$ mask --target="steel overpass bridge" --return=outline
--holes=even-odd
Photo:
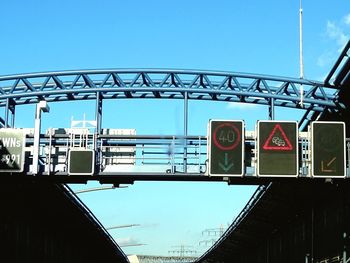
[[[293,218],[310,208],[308,202],[304,210],[288,210],[283,212],[282,223],[277,228],[273,218],[264,219],[268,214],[273,215],[278,212],[274,210],[291,203],[296,192],[301,192],[298,202],[302,204],[305,199],[325,201],[321,195],[310,196],[304,192],[317,193],[317,185],[337,200],[343,200],[340,207],[334,208],[342,211],[339,217],[346,213],[348,179],[330,180],[336,188],[324,186],[324,179],[313,180],[308,177],[307,169],[300,169],[299,178],[257,178],[253,172],[254,162],[248,164],[245,176],[239,178],[211,177],[207,175],[207,135],[195,136],[188,134],[188,100],[208,100],[222,102],[253,103],[266,106],[268,119],[274,120],[277,107],[300,109],[304,114],[299,123],[299,131],[305,131],[312,120],[337,120],[344,121],[349,132],[349,107],[350,99],[348,90],[350,83],[349,41],[324,82],[301,79],[230,72],[220,72],[185,70],[153,69],[127,69],[71,71],[53,72],[0,76],[0,105],[4,110],[4,114],[0,121],[2,128],[14,128],[17,108],[23,105],[33,104],[37,105],[35,117],[36,125],[34,129],[23,129],[25,134],[24,169],[19,172],[2,172],[3,178],[10,184],[20,185],[24,183],[46,183],[52,185],[68,183],[83,183],[91,180],[118,185],[122,183],[132,183],[136,180],[180,181],[224,181],[237,184],[253,184],[260,185],[259,190],[237,220],[219,241],[204,255],[196,262],[233,262],[234,257],[241,262],[253,262],[251,258],[232,253],[239,248],[258,256],[258,251],[266,260],[260,262],[274,262],[268,255],[275,252],[276,258],[286,255],[282,242],[290,242],[290,237],[281,230]],[[149,99],[175,99],[183,101],[184,131],[182,136],[138,135],[121,133],[102,127],[104,100]],[[93,129],[84,128],[80,129],[58,127],[41,133],[40,124],[41,112],[47,110],[47,104],[82,100],[95,100],[95,117]],[[69,152],[73,149],[92,149],[95,160],[91,175],[69,173]],[[248,239],[235,239],[238,229],[249,221],[252,216],[260,218],[266,226],[262,232],[253,229],[260,224],[252,226],[253,234],[245,229],[239,233]],[[272,250],[256,245],[257,251],[249,252],[249,247],[256,242],[269,242],[263,237],[270,235],[272,230],[283,234],[267,240],[275,244]],[[325,214],[325,209],[333,209],[331,204],[312,209],[313,213]],[[308,166],[308,156],[303,154],[300,160],[301,168]],[[251,133],[246,136],[247,143],[254,146],[255,134]],[[17,231],[27,231],[10,224],[9,236]],[[308,139],[300,138],[301,148],[308,148],[310,143]],[[349,141],[347,147],[347,173],[349,176]],[[308,227],[322,231],[322,229],[302,221]],[[331,218],[337,222],[347,227],[346,221]],[[314,230],[304,230],[305,235],[314,234]],[[312,249],[303,253],[314,255]],[[320,217],[323,223],[329,217]],[[332,249],[330,255],[338,256]],[[294,187],[286,187],[286,182]],[[257,238],[253,233],[262,235]],[[314,186],[309,184],[317,181]]]
[[[184,70],[138,69],[71,71],[25,74],[5,76],[0,76],[0,107],[4,107],[4,115],[0,122],[3,127],[13,127],[15,122],[16,108],[28,104],[36,104],[36,127],[32,129],[25,129],[26,142],[25,167],[23,174],[38,175],[63,182],[84,182],[88,180],[97,180],[103,183],[132,183],[136,180],[168,180],[221,181],[225,178],[212,178],[207,176],[207,135],[195,136],[188,134],[188,100],[208,100],[266,105],[268,119],[273,120],[276,107],[285,107],[303,110],[304,114],[299,123],[300,130],[306,130],[310,121],[329,116],[346,119],[345,115],[347,111],[346,102],[342,100],[347,96],[344,90],[349,81],[346,71],[350,65],[347,56],[348,44],[327,79],[323,82],[281,77],[237,73]],[[147,99],[147,98],[183,100],[184,130],[183,136],[172,136],[124,134],[102,128],[103,106],[104,100],[135,99]],[[96,104],[95,111],[94,129],[73,129],[58,127],[42,133],[40,130],[41,102],[49,104],[65,101],[80,101],[82,100],[94,100]],[[75,147],[94,150],[96,161],[92,177],[75,174],[74,178],[68,174],[68,152]],[[264,180],[256,178],[247,168],[247,175],[252,175],[240,183],[259,184]],[[246,135],[247,144],[254,146],[256,134]],[[308,147],[310,141],[300,138],[300,147]],[[307,166],[307,156],[300,159],[302,166]],[[131,157],[124,164],[122,159],[127,156]],[[308,176],[304,172],[300,172],[301,177]],[[247,153],[254,158],[254,152]],[[233,183],[239,183],[237,179]]]

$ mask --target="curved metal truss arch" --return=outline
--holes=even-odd
[[[342,106],[338,103],[337,90],[335,86],[319,82],[300,79],[252,74],[225,72],[182,70],[152,69],[112,69],[104,70],[67,71],[0,76],[0,107],[6,107],[10,104],[17,105],[36,103],[41,100],[45,100],[49,102],[75,100],[100,99],[147,98],[181,99],[185,98],[197,100],[210,100],[260,104],[296,108],[303,107],[308,110],[321,112],[325,109],[336,109]],[[302,85],[304,92],[299,92]]]

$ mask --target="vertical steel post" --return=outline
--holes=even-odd
[[[185,92],[184,95],[184,137],[185,135],[184,144],[184,152],[183,169],[184,173],[187,173],[187,145],[188,127],[188,92]]]
[[[274,108],[274,99],[272,98],[270,99],[269,108],[269,120],[273,120],[275,119]]]
[[[171,144],[171,148],[170,152],[171,156],[171,174],[174,174],[176,172],[175,165],[175,136],[173,136]]]
[[[98,137],[101,133],[102,119],[102,96],[100,92],[96,92],[96,104],[95,115],[96,123],[95,140],[94,144],[95,156],[96,163],[95,164],[96,171],[99,171],[99,168],[98,170],[101,161],[100,159],[101,155],[100,142],[98,138]]]
[[[95,114],[96,122],[96,131],[99,135],[101,131],[102,117],[102,97],[100,92],[97,92],[96,95],[96,110]]]
[[[8,120],[9,110],[10,104],[9,106],[10,102],[8,97],[6,100],[5,115],[5,119],[4,128],[8,128]]]
[[[51,127],[49,130],[49,152],[48,157],[47,168],[46,173],[47,171],[48,175],[50,175],[51,169],[51,163],[52,159],[51,161],[52,147],[52,138],[53,130]]]
[[[15,124],[15,105],[14,104],[10,107],[12,115],[11,123],[11,127],[14,128]]]
[[[199,140],[198,145],[199,145],[198,154],[198,172],[200,175],[201,171],[201,146],[202,148],[201,143],[201,136],[199,136]]]
[[[9,127],[14,127],[14,123],[15,109],[15,104],[13,100],[9,98],[6,99],[5,116],[5,125],[4,123],[5,128]],[[9,124],[9,113],[11,113],[11,126]]]

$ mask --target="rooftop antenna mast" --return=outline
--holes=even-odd
[[[303,54],[303,17],[302,0],[300,0],[299,19],[299,44],[300,50],[299,54],[300,64],[300,79],[303,79],[304,77],[304,73]],[[304,93],[303,84],[301,84],[300,87],[300,105],[303,109],[304,105],[303,101],[304,99]]]

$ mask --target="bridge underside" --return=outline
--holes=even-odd
[[[344,246],[350,246],[349,238],[344,238],[344,233],[350,234],[350,183],[345,182],[337,184],[329,182],[291,183],[274,183],[270,185],[265,193],[238,225],[230,229],[226,234],[226,238],[214,249],[199,261],[207,263],[212,262],[263,263],[286,262],[339,262],[343,254]],[[324,261],[333,259],[337,261]]]
[[[0,202],[1,206],[0,227],[1,246],[0,261],[3,262],[84,262],[127,262],[125,255],[88,211],[74,196],[65,186],[46,182],[42,183],[22,180],[10,180],[12,181],[2,182],[0,190]]]

